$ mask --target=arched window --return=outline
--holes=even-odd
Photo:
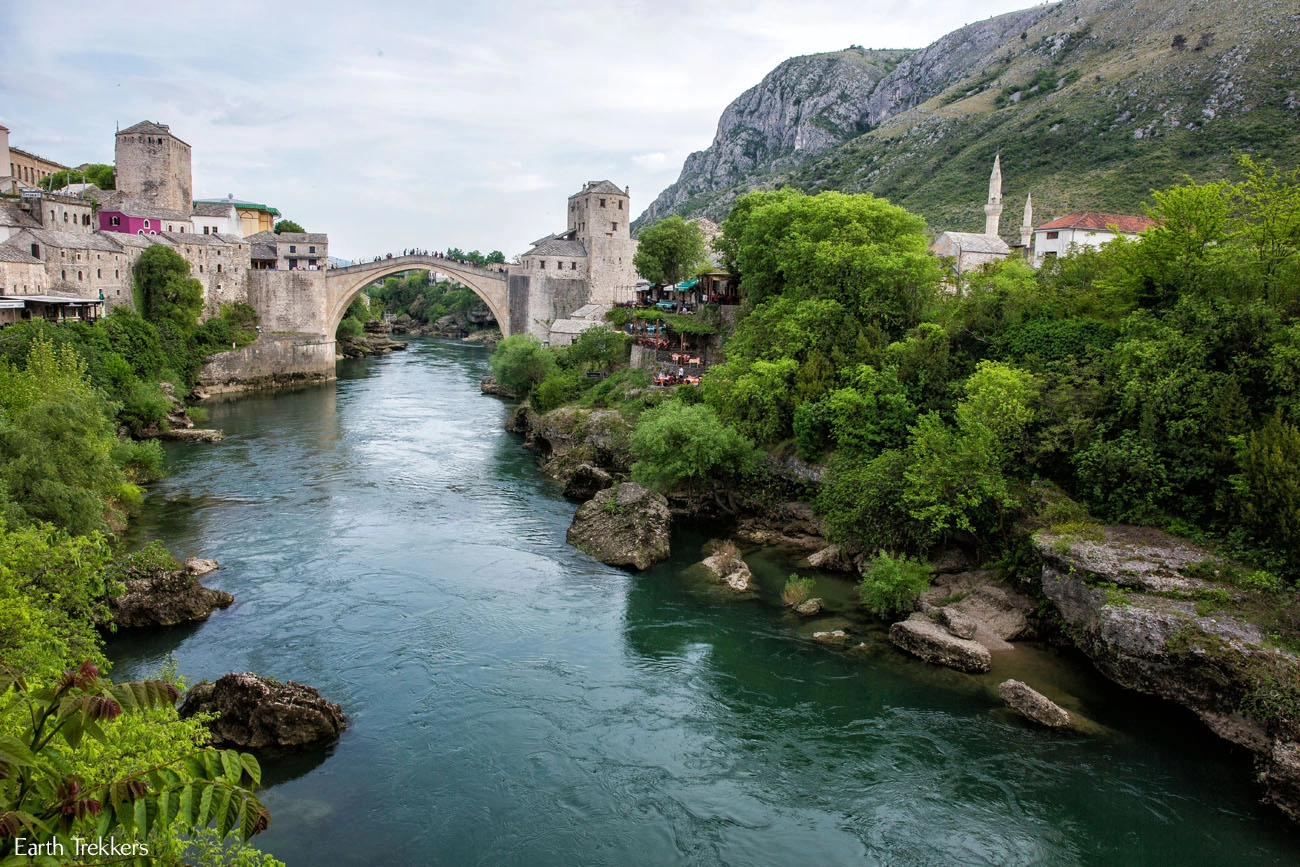
[[[150,220],[146,218],[143,222],[143,227],[146,229],[150,228]]]

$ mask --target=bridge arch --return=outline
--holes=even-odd
[[[422,255],[408,255],[331,269],[326,276],[327,290],[325,321],[328,328],[327,335],[332,337],[351,303],[367,286],[386,277],[412,270],[430,270],[453,278],[470,289],[485,302],[505,337],[510,335],[507,275],[505,271],[496,271],[437,257]]]

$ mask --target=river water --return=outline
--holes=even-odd
[[[172,655],[192,680],[244,669],[311,684],[344,707],[351,723],[338,745],[317,755],[266,763],[272,827],[254,842],[292,865],[438,864],[545,865],[944,865],[1296,864],[1300,840],[1279,815],[1256,805],[1249,759],[1204,733],[1178,708],[1122,693],[1092,672],[1086,661],[1028,645],[1000,658],[986,679],[942,671],[902,657],[873,635],[867,651],[843,653],[817,645],[773,601],[789,565],[768,551],[749,558],[765,588],[764,600],[728,601],[690,574],[704,536],[679,532],[672,561],[637,576],[603,566],[564,544],[573,508],[502,425],[506,407],[477,390],[487,364],[483,348],[415,340],[410,351],[382,359],[340,363],[337,383],[214,404],[210,423],[229,434],[219,445],[169,445],[171,475],[150,493],[137,532],[164,540],[177,554],[216,557],[223,567],[205,579],[238,599],[201,625],[119,637],[109,645],[118,679],[148,675]],[[991,689],[1007,675],[1024,678],[1092,721],[1086,735],[1031,729],[1003,709]],[[847,586],[822,575],[818,593],[847,601]]]

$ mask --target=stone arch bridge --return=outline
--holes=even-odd
[[[504,264],[499,271],[453,260],[425,255],[404,255],[327,270],[325,279],[324,334],[333,335],[351,303],[366,287],[388,276],[411,270],[430,270],[453,278],[475,292],[487,305],[505,337],[519,330],[518,326],[511,322],[507,273]]]

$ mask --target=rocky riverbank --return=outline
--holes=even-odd
[[[1282,605],[1279,599],[1261,600],[1227,582],[1201,575],[1213,558],[1207,551],[1157,531],[1128,527],[1094,527],[1087,538],[1039,533],[1033,541],[1044,566],[1010,583],[960,550],[943,551],[931,560],[937,576],[912,615],[892,625],[888,634],[895,647],[923,660],[970,673],[997,672],[999,654],[1013,652],[1017,641],[1046,639],[1079,647],[1109,679],[1127,688],[1168,699],[1191,709],[1219,736],[1254,751],[1264,798],[1300,822],[1300,660],[1251,618]],[[666,513],[679,520],[701,516],[684,501],[659,496],[650,504],[643,488],[629,484],[631,425],[616,411],[565,406],[539,416],[524,403],[510,414],[506,426],[524,437],[524,445],[538,455],[543,473],[564,483],[567,497],[587,501],[579,509],[569,539],[605,562],[642,569],[666,555]],[[817,468],[770,459],[767,468],[772,481],[763,497],[742,497],[733,492],[714,498],[714,506],[729,498],[735,543],[807,552],[805,562],[811,568],[861,576],[865,558],[826,543],[820,520],[807,503],[788,496],[803,484],[816,482]],[[1019,714],[1042,726],[1087,731],[1089,726],[1020,681],[1009,680],[997,692]],[[714,581],[748,592],[752,579],[734,543],[700,564]],[[847,650],[860,645],[851,625],[814,633],[819,640]],[[645,507],[645,514],[631,515],[620,510]],[[643,532],[647,523],[655,524],[656,533]]]

